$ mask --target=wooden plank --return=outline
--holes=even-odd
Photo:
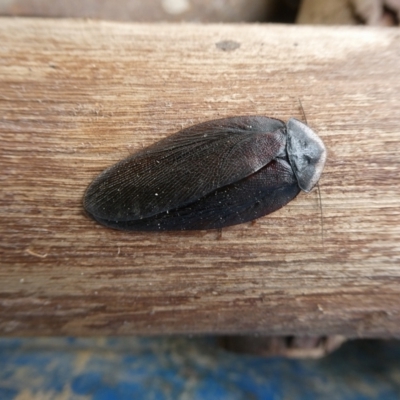
[[[0,333],[11,335],[66,335],[196,333],[260,333],[274,335],[296,335],[400,336],[400,257],[400,135],[400,49],[399,32],[388,29],[302,27],[277,25],[132,25],[94,21],[3,19],[0,24],[0,165],[1,169],[0,212],[0,281]],[[262,114],[287,120],[291,116],[302,118],[297,99],[301,98],[310,126],[320,134],[328,148],[328,160],[320,183],[321,205],[316,190],[307,195],[303,194],[283,209],[254,223],[224,229],[220,240],[216,231],[169,233],[125,233],[104,228],[85,216],[81,200],[86,187],[97,173],[132,152],[189,125],[214,118],[244,114]],[[224,51],[218,43],[229,39],[241,45],[234,51]]]

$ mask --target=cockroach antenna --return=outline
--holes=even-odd
[[[300,98],[298,98],[298,100],[301,111],[303,115],[304,120],[306,125],[308,125],[307,119],[302,103]]]
[[[321,238],[323,249],[324,247],[324,230],[323,217],[322,204],[322,200],[320,188],[319,183],[316,184],[317,190],[319,203],[320,209],[320,218],[321,234]],[[300,98],[298,98],[299,105],[305,122],[308,125],[306,114]]]

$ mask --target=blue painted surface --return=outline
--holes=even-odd
[[[92,339],[58,338],[0,339],[0,400],[32,399],[123,400],[127,399],[174,400],[290,400],[294,399],[303,400],[325,399],[334,400],[400,400],[400,341],[356,341],[345,344],[340,350],[321,360],[295,360],[238,355],[219,348],[212,339],[177,337],[163,338],[96,338]]]

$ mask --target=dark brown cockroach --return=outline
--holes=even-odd
[[[208,121],[182,130],[134,154],[105,170],[89,186],[84,197],[84,207],[89,215],[99,222],[109,227],[124,230],[141,230],[145,231],[218,229],[256,219],[279,209],[296,197],[301,190],[309,192],[318,181],[326,161],[326,151],[323,142],[308,126],[293,118],[286,123],[277,119],[260,116],[241,116]]]

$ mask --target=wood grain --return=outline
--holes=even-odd
[[[345,335],[349,337],[400,337],[400,184],[400,34],[398,30],[351,27],[332,28],[273,25],[141,25],[87,21],[2,18],[0,22],[0,252],[0,330],[7,335],[101,335],[180,333],[260,333],[272,335]],[[225,116],[259,114],[287,120],[291,116],[302,118],[298,102],[302,102],[310,126],[323,138],[328,150],[328,160],[320,184],[321,204],[316,190],[302,195],[280,211],[251,223],[224,229],[221,239],[216,231],[161,233],[125,233],[104,228],[84,215],[81,202],[86,187],[101,170],[131,153],[188,125]],[[226,40],[237,42],[240,47],[219,45]]]

